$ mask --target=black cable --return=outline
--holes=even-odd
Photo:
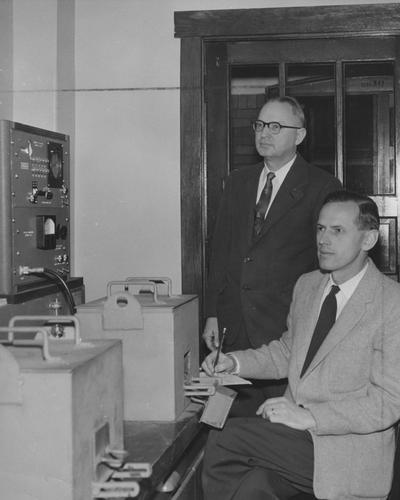
[[[72,293],[63,278],[56,272],[52,270],[47,268],[43,268],[43,272],[31,272],[30,274],[50,276],[56,278],[61,286],[62,291],[67,302],[72,316],[76,313],[76,307],[74,299]]]

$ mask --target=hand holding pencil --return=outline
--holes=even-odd
[[[234,367],[234,362],[232,358],[222,353],[223,346],[226,335],[226,328],[224,328],[221,337],[218,347],[219,348],[215,350],[206,357],[202,364],[202,368],[207,375],[212,376],[216,374],[223,373],[229,373]]]

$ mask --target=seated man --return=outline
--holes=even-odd
[[[392,477],[395,442],[394,425],[400,417],[400,285],[380,273],[368,256],[368,251],[378,242],[379,210],[370,198],[345,191],[329,194],[320,212],[317,229],[317,241],[320,270],[303,275],[296,284],[287,323],[287,330],[281,338],[261,347],[220,355],[215,372],[232,372],[248,378],[289,378],[289,385],[284,397],[267,399],[252,418],[230,418],[222,431],[211,431],[206,448],[203,472],[203,485],[205,500],[227,500],[286,499],[300,492],[312,493],[320,499],[385,499],[389,493]],[[216,353],[212,352],[203,363],[203,369],[211,376]]]

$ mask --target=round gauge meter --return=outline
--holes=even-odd
[[[49,170],[48,179],[48,183],[49,187],[57,188],[61,188],[63,181],[63,149],[61,144],[55,143],[50,143],[48,146],[48,166]]]
[[[51,152],[50,154],[49,163],[49,167],[52,175],[55,179],[59,179],[62,174],[62,162],[57,152]]]

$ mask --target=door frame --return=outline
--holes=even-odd
[[[180,117],[181,179],[181,225],[182,293],[196,293],[200,300],[200,317],[202,317],[202,305],[204,300],[206,273],[205,245],[207,234],[207,166],[206,162],[207,144],[205,114],[205,47],[208,42],[227,43],[240,40],[245,41],[294,39],[400,36],[400,3],[395,3],[380,4],[341,5],[320,7],[300,7],[174,12],[175,37],[181,39]],[[397,128],[396,144],[400,144],[400,127]],[[396,151],[396,163],[400,166],[400,151]],[[395,120],[400,123],[400,112],[397,110]],[[395,75],[396,87],[399,85],[400,75]]]

